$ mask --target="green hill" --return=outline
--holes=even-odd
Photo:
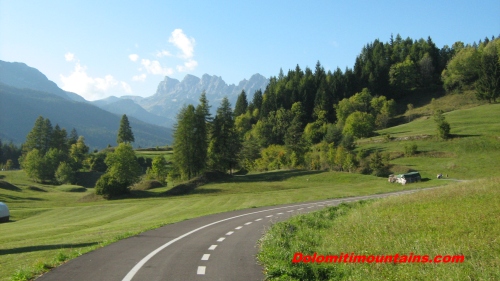
[[[92,148],[103,148],[110,144],[115,145],[121,116],[113,114],[88,103],[70,100],[49,93],[27,89],[20,89],[0,84],[0,138],[4,141],[10,140],[18,144],[23,143],[27,134],[32,128],[36,119],[40,115],[51,120],[52,125],[57,124],[68,131],[75,127],[79,134],[84,136],[87,144]],[[131,126],[135,136],[135,145],[145,147],[161,146],[171,143],[171,129],[145,123],[136,119],[130,118]]]
[[[262,240],[262,249],[258,259],[265,265],[268,280],[464,280],[498,280],[500,262],[498,258],[499,246],[495,241],[500,235],[498,220],[500,212],[499,176],[500,154],[500,104],[489,104],[451,111],[445,114],[446,120],[450,123],[452,139],[444,141],[435,140],[436,126],[432,117],[424,116],[411,122],[379,131],[381,136],[358,141],[358,149],[386,151],[391,155],[391,170],[395,172],[418,171],[431,182],[449,182],[449,186],[420,192],[410,195],[344,205],[297,217],[275,225]],[[440,256],[463,256],[463,263],[373,263],[290,263],[296,252],[305,254],[336,255],[343,253],[354,253],[358,255],[427,255],[432,258]],[[417,144],[419,153],[411,157],[403,157],[404,147],[409,144]],[[438,172],[446,176],[444,180],[435,179]],[[419,112],[426,112],[426,108],[420,108]],[[419,187],[418,183],[409,185]],[[297,229],[293,233],[288,229]],[[464,182],[455,183],[456,179]]]

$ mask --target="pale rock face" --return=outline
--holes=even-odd
[[[174,120],[179,109],[184,105],[192,104],[197,105],[201,94],[204,90],[211,106],[212,115],[214,114],[222,99],[227,96],[233,107],[238,96],[243,89],[246,92],[248,100],[252,100],[254,92],[260,89],[264,92],[269,80],[259,74],[255,74],[248,80],[245,79],[236,85],[232,84],[228,85],[220,76],[204,74],[201,79],[192,75],[188,75],[181,81],[168,77],[159,83],[156,93],[152,96],[137,101],[137,103],[149,112],[159,116],[165,117],[169,120]]]

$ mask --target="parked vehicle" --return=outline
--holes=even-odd
[[[0,223],[4,222],[8,222],[10,217],[10,213],[8,208],[6,204],[2,202],[0,202]]]

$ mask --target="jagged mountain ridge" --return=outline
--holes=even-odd
[[[253,94],[259,89],[264,91],[270,81],[260,74],[254,74],[249,80],[245,79],[239,82],[238,85],[232,84],[228,85],[220,76],[204,74],[201,78],[189,74],[181,81],[165,76],[164,80],[159,83],[156,93],[149,97],[130,96],[114,97],[114,96],[91,102],[105,110],[118,114],[126,114],[142,121],[158,125],[172,128],[176,121],[176,116],[180,108],[184,105],[192,104],[197,106],[201,92],[205,91],[211,107],[211,113],[214,114],[222,99],[226,96],[234,107],[238,96],[243,89],[246,93],[249,101],[253,98]],[[144,109],[140,110],[139,106]]]
[[[244,79],[236,85],[232,84],[229,85],[219,76],[205,74],[200,78],[192,75],[188,75],[181,81],[168,77],[159,83],[156,93],[153,96],[137,100],[137,103],[151,113],[169,118],[170,120],[174,120],[179,108],[184,105],[191,104],[197,105],[201,93],[205,91],[210,104],[212,107],[212,113],[215,113],[216,109],[219,105],[221,100],[226,96],[234,107],[237,98],[243,89],[247,93],[247,100],[251,100],[255,91],[260,90],[264,91],[270,80],[259,74],[255,74],[248,80]]]

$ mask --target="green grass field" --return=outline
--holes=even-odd
[[[23,171],[0,172],[1,181],[13,183],[16,188],[1,189],[0,200],[7,203],[11,210],[13,222],[0,225],[0,265],[0,280],[7,280],[17,271],[18,276],[24,276],[55,264],[60,256],[73,257],[119,239],[167,224],[209,214],[244,208],[330,198],[379,193],[412,188],[426,187],[447,182],[434,180],[405,186],[390,184],[385,180],[377,177],[343,173],[295,171],[281,171],[243,176],[238,176],[224,182],[208,184],[197,189],[193,195],[173,197],[161,197],[160,193],[169,187],[137,192],[137,196],[142,198],[107,201],[92,196],[93,190],[70,192],[75,186],[58,187],[36,184],[28,180]]]
[[[414,194],[333,207],[310,214],[295,217],[288,221],[276,224],[262,239],[259,260],[265,265],[268,280],[500,280],[500,245],[497,240],[500,235],[500,188],[500,177],[485,180],[469,181],[431,190],[422,191]],[[300,252],[306,255],[341,255],[341,253],[354,253],[358,255],[428,255],[432,257],[439,255],[464,255],[464,263],[291,263],[295,252]]]
[[[349,204],[298,217],[274,226],[262,240],[262,249],[259,258],[264,266],[269,280],[500,280],[500,247],[498,241],[500,234],[500,171],[500,113],[500,103],[469,108],[444,114],[452,129],[453,139],[445,141],[437,141],[432,136],[423,138],[422,136],[436,134],[433,119],[424,117],[409,123],[379,131],[382,136],[358,141],[359,149],[388,151],[392,157],[391,169],[395,171],[418,170],[425,177],[434,178],[438,172],[455,179],[476,179],[432,190],[424,191],[415,194],[374,201]],[[314,264],[309,263],[291,264],[294,252],[337,255],[344,253],[383,255],[405,254],[440,255],[465,255],[465,262],[460,264]],[[402,156],[406,144],[418,144],[418,154],[412,157]],[[384,141],[384,134],[390,134],[392,141]]]
[[[452,128],[453,139],[448,141],[436,141],[431,138],[415,140],[395,139],[434,133],[435,127],[431,119],[423,119],[381,131],[381,135],[389,133],[394,141],[383,142],[383,136],[360,141],[357,148],[371,150],[377,149],[390,152],[393,157],[391,164],[394,171],[411,169],[420,171],[425,181],[404,186],[388,183],[386,179],[367,175],[331,172],[297,171],[278,171],[240,176],[198,187],[193,194],[175,197],[160,196],[172,186],[143,191],[134,191],[135,198],[107,201],[94,196],[92,188],[87,189],[77,186],[54,186],[35,183],[26,178],[25,172],[19,171],[0,172],[0,201],[7,203],[10,208],[13,222],[0,225],[0,280],[25,280],[66,260],[125,237],[167,224],[205,215],[237,209],[322,199],[379,193],[450,184],[448,180],[435,180],[436,173],[448,174],[451,179],[476,179],[497,175],[500,164],[500,114],[496,114],[500,109],[500,105],[486,105],[454,112],[450,112],[445,115]],[[414,157],[401,157],[405,143],[417,143],[419,153]],[[151,157],[164,154],[168,161],[172,152],[140,151],[137,156]]]

